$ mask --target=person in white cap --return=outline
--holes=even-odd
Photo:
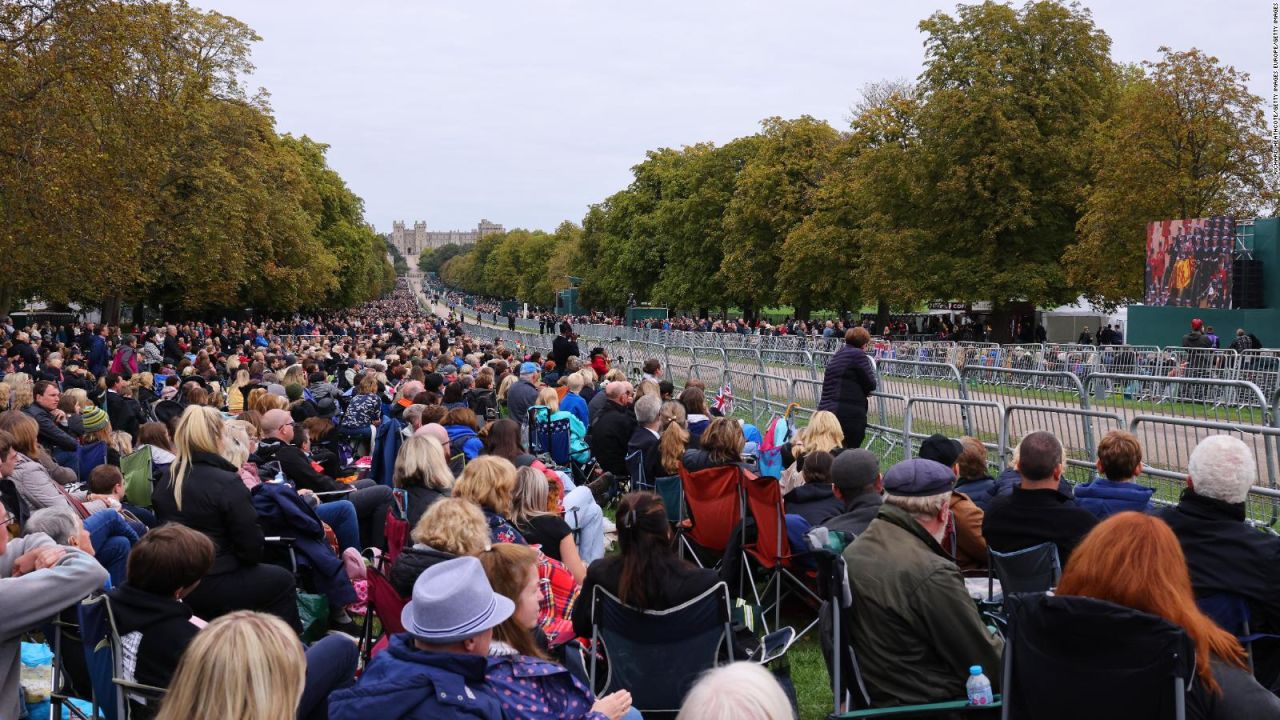
[[[478,559],[468,556],[442,562],[425,570],[414,584],[411,602],[404,608],[401,619],[406,633],[392,637],[389,647],[373,659],[356,685],[333,694],[330,700],[330,720],[363,720],[370,717],[418,720],[449,718],[488,718],[499,720],[504,717],[499,699],[485,683],[487,660],[494,629],[514,613],[514,602],[493,590]]]

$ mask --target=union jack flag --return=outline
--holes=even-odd
[[[734,403],[734,398],[730,383],[726,382],[720,389],[715,397],[713,405],[716,410],[724,416],[728,416],[733,413]]]

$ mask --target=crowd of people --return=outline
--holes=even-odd
[[[458,321],[420,312],[409,287],[357,310],[320,317],[140,327],[140,337],[109,327],[5,329],[11,362],[0,385],[0,480],[4,503],[0,556],[0,717],[19,717],[17,641],[56,613],[70,612],[86,596],[106,592],[124,648],[124,680],[167,689],[165,696],[127,695],[140,717],[453,717],[640,718],[627,688],[597,696],[581,661],[598,622],[592,599],[599,587],[636,609],[660,611],[680,606],[741,573],[743,560],[728,556],[716,571],[683,557],[664,497],[647,490],[655,479],[682,475],[689,483],[728,467],[746,479],[773,475],[765,450],[774,451],[788,538],[795,552],[843,554],[853,595],[849,629],[872,703],[880,707],[963,698],[969,667],[980,664],[998,691],[1006,636],[991,627],[965,584],[965,574],[987,576],[990,556],[1050,545],[1064,571],[1056,590],[1155,615],[1186,632],[1196,647],[1197,679],[1186,698],[1196,717],[1280,717],[1280,653],[1255,642],[1251,656],[1196,600],[1227,594],[1244,598],[1256,633],[1276,630],[1279,539],[1245,523],[1245,504],[1257,469],[1246,445],[1228,436],[1207,437],[1190,456],[1188,486],[1176,506],[1158,507],[1142,475],[1142,448],[1134,436],[1115,430],[1100,441],[1096,479],[1074,487],[1064,479],[1065,452],[1052,433],[1027,432],[1008,467],[992,477],[988,449],[975,438],[929,437],[913,458],[882,471],[880,458],[863,448],[868,397],[877,389],[863,326],[844,329],[844,345],[828,363],[817,411],[789,442],[774,448],[752,424],[724,415],[697,380],[676,389],[653,358],[634,381],[599,355],[585,356],[564,320],[548,357],[463,334]],[[680,718],[783,718],[793,716],[796,698],[785,671],[745,662],[747,640],[735,638],[721,668],[690,683]],[[386,577],[402,605],[400,633],[383,638],[360,674],[358,607],[375,571]],[[554,460],[538,438],[549,425],[565,428],[564,456]],[[328,616],[300,612],[299,592],[326,600]],[[84,695],[89,681],[70,672],[68,692]]]

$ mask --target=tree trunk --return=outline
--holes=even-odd
[[[811,309],[808,302],[800,303],[794,306],[794,316],[796,320],[809,320],[811,315]]]
[[[14,289],[12,284],[4,283],[0,285],[0,315],[7,315],[11,312],[11,308],[14,298]]]
[[[121,309],[121,299],[119,295],[113,294],[103,298],[101,305],[102,324],[117,325],[119,324]]]

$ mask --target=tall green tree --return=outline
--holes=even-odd
[[[727,297],[753,316],[760,309],[777,301],[779,297],[776,280],[777,271],[782,261],[782,241],[813,209],[817,190],[831,166],[833,154],[840,141],[840,134],[826,123],[806,115],[792,121],[774,117],[765,120],[754,152],[737,177],[733,196],[724,215],[724,257],[719,274],[724,283]],[[792,287],[797,317],[806,317],[813,306],[813,294],[802,287]]]
[[[1161,47],[1161,59],[1124,70],[1113,113],[1097,130],[1093,178],[1083,203],[1083,214],[1077,225],[1078,241],[1064,253],[1068,281],[1098,303],[1115,304],[1138,300],[1143,294],[1146,224],[1152,221],[1225,215],[1249,217],[1272,209],[1277,189],[1266,171],[1270,147],[1263,109],[1264,101],[1247,90],[1247,75],[1196,49],[1180,52]]]
[[[918,158],[925,193],[921,195],[922,242],[917,246],[916,271],[922,284],[945,298],[994,301],[998,315],[1013,302],[1059,303],[1076,297],[1062,265],[1063,252],[1072,242],[1090,172],[1090,130],[1108,114],[1107,104],[1115,79],[1109,55],[1110,41],[1082,6],[1039,0],[1017,8],[992,2],[958,6],[956,17],[938,12],[919,25],[926,34],[926,64],[919,83],[925,99],[919,115],[920,150]]]

